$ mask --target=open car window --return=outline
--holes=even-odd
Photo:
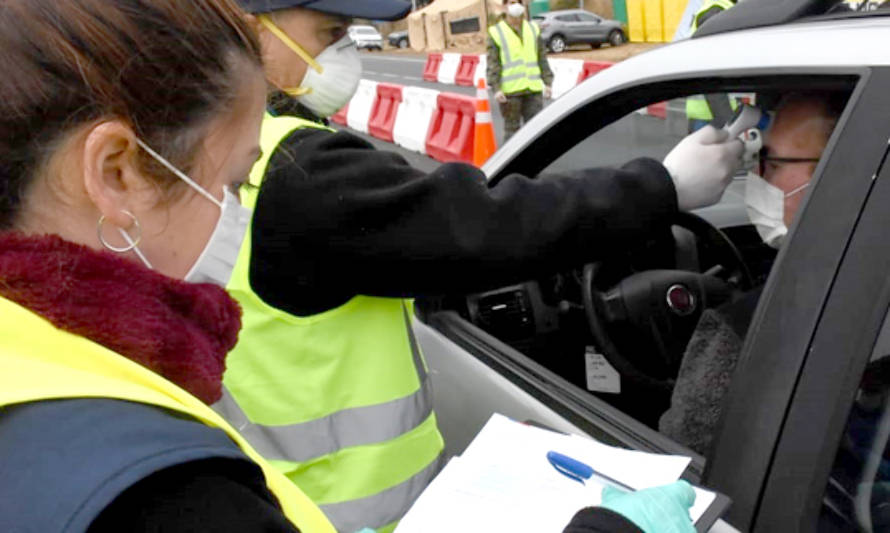
[[[580,22],[598,22],[600,19],[594,15],[585,13],[578,13],[577,16]]]
[[[720,407],[764,284],[774,264],[776,249],[764,243],[764,235],[750,223],[746,194],[749,176],[762,174],[760,155],[773,175],[779,169],[812,175],[811,185],[818,182],[820,162],[831,154],[830,140],[835,123],[827,119],[821,144],[808,154],[753,149],[718,205],[697,212],[703,220],[655,230],[648,241],[628,244],[627,252],[602,262],[514,286],[468,296],[466,314],[472,323],[572,384],[576,391],[598,399],[706,457],[720,417]],[[719,91],[714,80],[688,80],[635,88],[635,94],[617,93],[579,109],[545,132],[502,171],[532,167],[543,173],[560,173],[592,166],[619,166],[638,156],[662,160],[680,140],[707,120],[691,116],[690,102],[703,101],[702,93],[722,98],[734,109],[743,103],[754,104],[773,116],[790,94],[807,101],[824,97],[840,104],[831,108],[836,122],[856,81],[854,76],[751,76],[723,82]],[[795,209],[803,213],[809,187],[795,191]],[[708,283],[708,275],[723,280],[709,288],[693,287]],[[796,217],[782,223],[793,230]]]

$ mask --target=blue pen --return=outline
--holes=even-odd
[[[629,492],[634,492],[633,488],[604,474],[597,472],[591,467],[582,462],[555,451],[549,451],[547,454],[547,459],[554,468],[560,473],[584,485],[586,480],[590,478],[594,475],[619,488]]]

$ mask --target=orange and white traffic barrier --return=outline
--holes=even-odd
[[[349,103],[347,111],[347,124],[350,128],[367,134],[369,132],[368,127],[371,113],[374,108],[377,98],[377,81],[362,79],[360,82],[356,91]]]
[[[485,79],[479,79],[477,83],[476,108],[474,132],[473,153],[473,164],[477,166],[481,167],[497,149],[491,111],[489,101],[489,94]]]
[[[426,153],[431,157],[442,162],[460,161],[465,162],[472,162],[474,146],[475,101],[473,97],[455,93],[440,92],[437,99],[437,109],[432,116],[426,140]]]
[[[484,80],[487,79],[487,54],[480,54],[479,59],[473,79],[473,86],[477,86],[477,84],[480,79]]]
[[[439,91],[425,88],[408,86],[403,89],[401,102],[398,109],[393,130],[393,138],[396,144],[413,151],[426,154],[426,141],[431,120],[433,115],[436,111]]]
[[[442,53],[442,60],[438,70],[437,82],[441,83],[454,85],[456,80],[455,80],[461,60],[462,55],[457,53]]]
[[[472,87],[475,86],[475,76],[480,59],[482,56],[474,54],[462,54],[460,60],[459,66],[455,78],[455,83],[459,85]]]
[[[548,62],[554,77],[552,84],[552,99],[556,100],[563,95],[576,86],[584,66],[584,61],[579,59],[549,58]]]

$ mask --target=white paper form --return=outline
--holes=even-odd
[[[586,438],[562,434],[518,423],[496,414],[489,421],[460,458],[453,459],[420,497],[397,528],[396,533],[432,533],[509,531],[514,532],[561,532],[577,511],[584,507],[599,505],[603,483],[595,476],[583,484],[556,471],[546,458],[547,451],[556,451],[588,464],[594,469],[637,489],[667,484],[677,480],[691,460],[686,457],[659,455],[611,447]],[[714,494],[697,490],[698,496],[691,518],[698,519],[714,498]]]
[[[598,498],[601,487],[587,489],[578,483],[568,493],[557,483],[540,483],[522,472],[507,473],[502,468],[492,465],[482,469],[464,462],[462,458],[454,458],[420,497],[396,529],[397,533],[436,533],[509,531],[514,532],[560,532],[579,509],[592,504],[588,500]]]

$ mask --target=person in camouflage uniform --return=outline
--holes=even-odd
[[[520,0],[505,0],[507,7],[506,17],[490,28],[487,49],[487,82],[493,91],[504,120],[504,141],[508,140],[519,128],[543,108],[543,100],[550,97],[553,74],[549,66],[546,55],[546,47],[535,24],[527,22],[523,15],[515,16],[510,14],[511,5],[521,6],[524,15],[524,6]],[[525,72],[518,84],[514,75],[510,75],[510,79],[505,79],[503,72],[511,67],[505,67],[502,57],[512,58],[518,62],[523,61],[527,38],[532,39],[537,65],[527,64]],[[513,12],[519,15],[519,9],[514,7]]]

